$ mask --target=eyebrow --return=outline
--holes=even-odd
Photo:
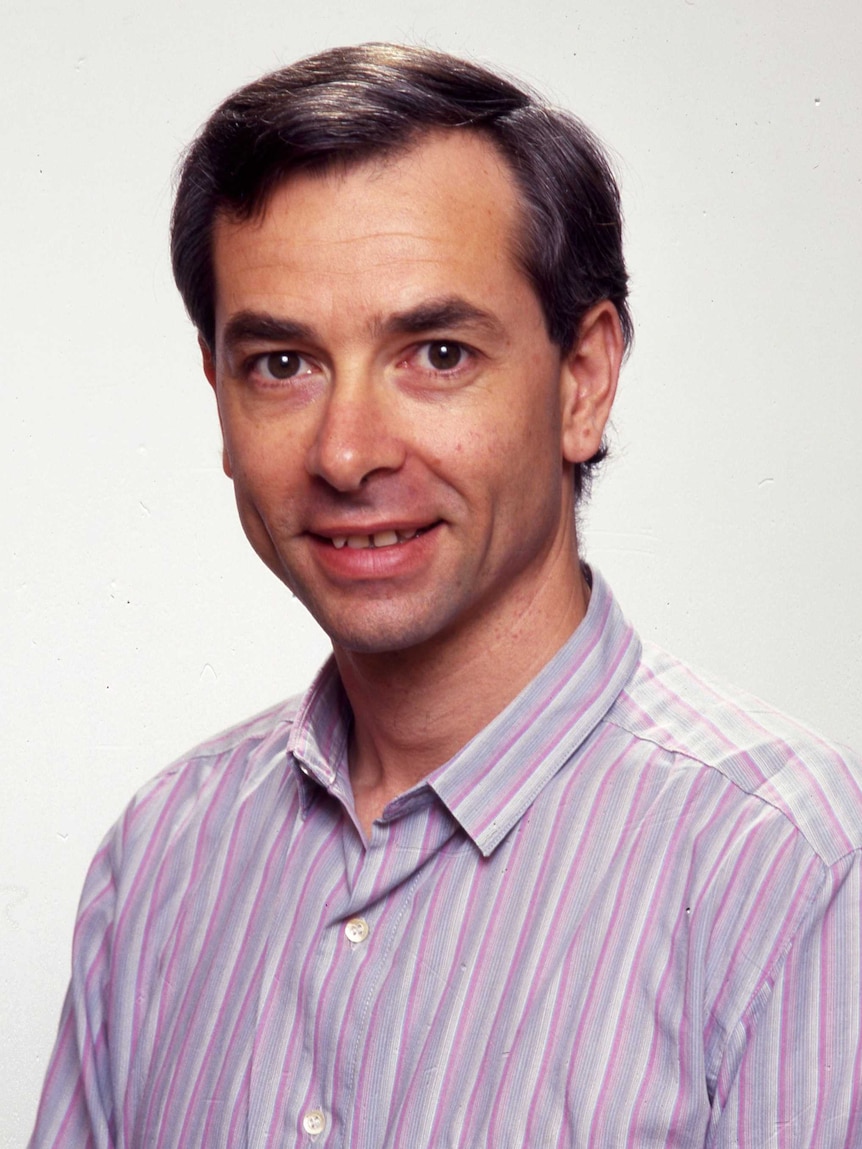
[[[278,318],[268,313],[244,310],[232,316],[225,326],[222,338],[225,348],[229,350],[248,342],[263,341],[276,343],[314,340],[314,331],[310,326],[285,318]]]
[[[416,307],[394,314],[386,319],[380,326],[384,334],[419,334],[426,331],[467,326],[481,329],[490,335],[501,336],[504,332],[502,323],[492,314],[470,303],[459,296],[446,296],[420,303]]]
[[[377,320],[372,323],[373,333],[382,335],[413,334],[462,327],[474,327],[498,338],[504,335],[503,325],[496,317],[459,296],[452,295],[424,301],[412,308],[395,313],[383,320]],[[315,343],[320,340],[313,327],[286,317],[278,317],[266,312],[242,310],[231,317],[225,326],[222,338],[224,346],[229,352],[242,344],[260,341],[274,343],[289,343],[294,342]]]

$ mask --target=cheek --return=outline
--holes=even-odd
[[[494,460],[497,488],[500,498],[508,501],[512,514],[528,529],[531,522],[538,530],[549,530],[562,513],[564,472],[560,439],[560,423],[557,410],[540,410],[529,412],[494,443]]]
[[[267,501],[270,495],[281,499],[302,474],[300,455],[295,449],[286,429],[255,426],[245,422],[226,425],[224,435],[225,447],[231,468],[233,480],[238,492],[254,501]]]
[[[492,465],[508,476],[520,475],[520,480],[531,485],[540,475],[545,478],[559,468],[562,462],[560,414],[556,402],[543,401],[544,396],[538,396],[535,403],[513,403],[485,437],[484,452]]]
[[[474,499],[483,491],[490,500],[504,498],[520,503],[534,499],[536,493],[554,486],[554,478],[562,469],[560,438],[560,418],[557,403],[548,400],[529,405],[519,396],[520,402],[495,403],[492,408],[469,413],[461,412],[459,418],[448,420],[445,430],[438,424],[437,433],[425,439],[425,457],[430,466],[447,475],[453,485],[468,489]]]
[[[246,538],[257,555],[272,572],[285,583],[291,586],[284,559],[286,541],[291,537],[290,523],[291,519],[290,503],[284,492],[283,484],[270,474],[263,474],[259,470],[240,467],[234,475],[234,493],[239,520]]]
[[[258,555],[274,570],[277,564],[275,553],[292,534],[292,525],[295,520],[296,482],[286,470],[283,459],[276,466],[274,462],[241,456],[235,464],[233,480],[236,505],[244,532]]]

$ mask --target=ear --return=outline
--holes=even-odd
[[[214,355],[208,344],[201,335],[198,335],[198,342],[202,357],[203,372],[217,399],[217,375]],[[222,431],[223,449],[222,454],[223,470],[228,478],[233,478],[231,465],[227,449],[224,433],[224,428],[221,418],[221,412],[219,408],[219,418]]]
[[[599,449],[615,396],[624,348],[622,332],[618,314],[613,304],[606,299],[592,307],[583,317],[575,345],[564,361],[561,393],[562,409],[562,448],[564,460],[573,464],[583,463],[592,457]]]

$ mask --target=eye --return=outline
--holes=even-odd
[[[466,356],[466,350],[462,344],[449,340],[430,341],[423,345],[419,352],[420,359],[424,359],[428,366],[435,371],[444,372],[453,370],[462,364]]]
[[[269,353],[256,357],[252,365],[253,371],[268,382],[288,380],[300,376],[310,374],[313,369],[310,363],[296,351],[284,350]]]

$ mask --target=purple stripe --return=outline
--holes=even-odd
[[[856,1145],[860,1138],[860,813],[859,764],[774,714],[753,714],[657,650],[644,653],[597,576],[587,618],[569,642],[512,705],[427,781],[400,799],[366,842],[357,831],[349,791],[343,694],[330,664],[300,707],[288,703],[202,746],[145,790],[96,857],[83,897],[76,935],[71,994],[45,1085],[33,1149],[148,1145],[156,1149],[258,1149],[288,1144],[310,1149],[464,1149],[604,1145],[677,1149],[714,1142]],[[326,1129],[315,1143],[302,1127],[311,1108],[322,1110]],[[350,917],[365,917],[370,934],[355,944],[344,935]]]

